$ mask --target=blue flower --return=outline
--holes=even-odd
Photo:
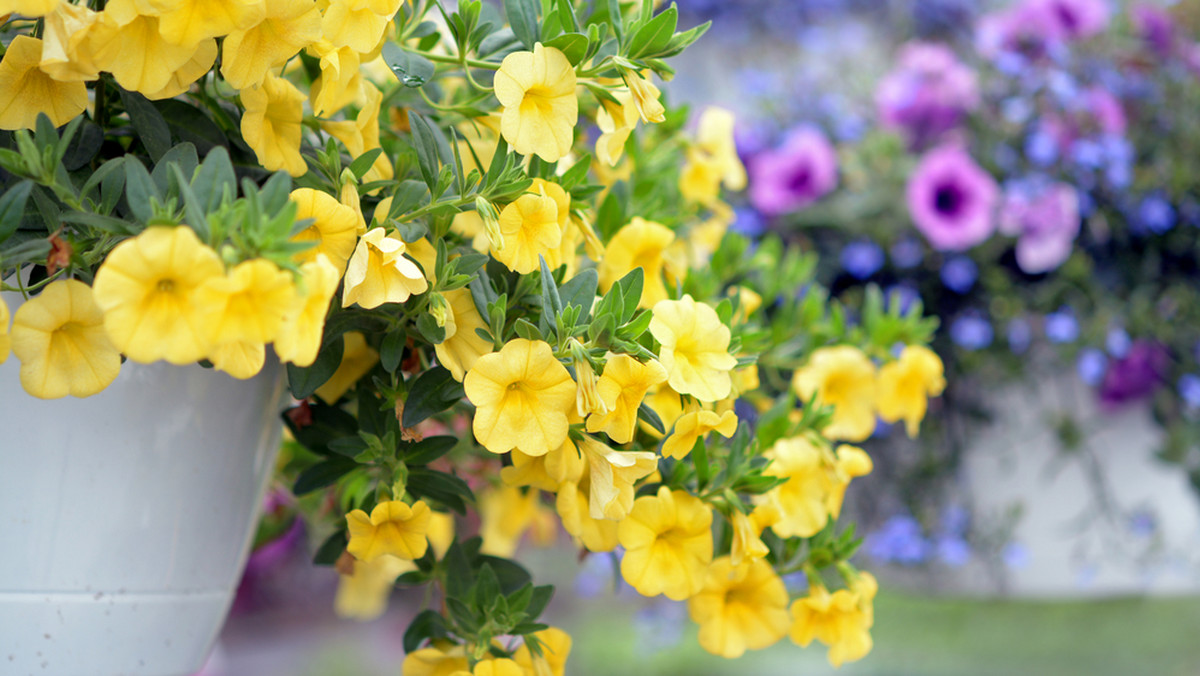
[[[1018,318],[1009,322],[1006,332],[1006,337],[1010,350],[1015,354],[1023,354],[1029,347],[1032,341],[1032,328],[1027,320]]]
[[[959,255],[949,258],[943,265],[940,272],[941,280],[947,288],[959,294],[965,294],[972,288],[978,277],[978,269],[976,264],[970,257]]]
[[[1089,386],[1097,386],[1102,381],[1107,370],[1107,357],[1101,350],[1094,348],[1087,348],[1081,351],[1077,361],[1077,369],[1080,379]]]
[[[968,314],[957,317],[952,323],[949,330],[951,339],[954,343],[964,349],[971,351],[983,349],[992,344],[994,333],[992,326],[988,320],[976,314]]]
[[[960,505],[956,504],[950,504],[943,509],[940,519],[940,528],[945,535],[964,536],[969,526],[970,515],[967,509]]]
[[[1002,550],[1001,557],[1005,565],[1014,570],[1025,568],[1029,564],[1031,557],[1030,553],[1027,547],[1019,543],[1013,542],[1009,542]]]
[[[1053,137],[1044,131],[1039,130],[1030,134],[1026,139],[1024,151],[1027,158],[1035,165],[1044,167],[1053,164],[1059,155],[1056,143]]]
[[[924,255],[923,249],[920,241],[912,237],[904,237],[896,242],[892,245],[889,252],[894,266],[898,269],[910,269],[917,266],[922,262]]]
[[[1067,309],[1060,309],[1059,311],[1046,315],[1044,329],[1048,340],[1055,343],[1072,343],[1078,338],[1079,332],[1078,322],[1072,313]]]
[[[746,207],[735,209],[735,219],[730,227],[733,231],[752,238],[760,236],[766,231],[766,225],[764,219],[758,211],[752,208]]]
[[[1032,102],[1028,98],[1016,96],[1004,100],[1001,104],[1001,114],[1007,122],[1017,125],[1022,125],[1030,119],[1034,111]]]
[[[907,315],[914,304],[921,299],[917,290],[911,286],[905,283],[890,286],[885,292],[885,309],[890,311],[894,303],[898,304],[898,308],[901,315]]]
[[[932,544],[923,536],[920,525],[914,518],[908,515],[896,515],[891,517],[876,531],[867,535],[863,550],[873,558],[880,561],[912,565],[921,563],[927,560],[931,554]]]
[[[1069,153],[1071,161],[1080,166],[1089,169],[1098,169],[1103,165],[1105,157],[1103,148],[1095,141],[1088,139],[1078,139],[1071,145]]]
[[[843,269],[853,277],[860,280],[868,279],[882,268],[885,260],[883,249],[873,242],[865,240],[848,243],[842,250],[840,259]]]
[[[1111,356],[1118,359],[1124,358],[1128,353],[1132,344],[1131,338],[1126,330],[1120,327],[1112,328],[1107,334],[1106,339],[1106,349]]]
[[[971,554],[971,550],[967,542],[963,539],[959,537],[941,537],[936,540],[937,557],[945,564],[952,567],[961,567],[969,562]]]
[[[1189,409],[1194,410],[1200,409],[1200,375],[1189,373],[1180,377],[1177,386],[1179,394]]]
[[[1176,217],[1175,209],[1161,193],[1153,193],[1143,198],[1137,209],[1136,218],[1138,225],[1156,234],[1162,234],[1170,230],[1175,225]]]

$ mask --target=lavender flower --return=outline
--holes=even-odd
[[[1112,363],[1101,385],[1100,396],[1102,402],[1108,406],[1113,407],[1143,398],[1153,393],[1160,385],[1168,367],[1169,357],[1166,349],[1162,344],[1151,341],[1140,340],[1134,342],[1127,356]]]
[[[837,158],[834,148],[818,130],[810,127],[801,127],[792,131],[780,148],[763,152],[753,158],[750,166],[751,179],[750,200],[757,209],[768,216],[779,215],[808,205],[833,190],[837,184]]]
[[[879,84],[874,97],[883,127],[902,131],[911,149],[921,150],[935,143],[945,134],[957,128],[967,113],[979,105],[979,96],[975,73],[960,62],[951,50],[941,45],[916,42],[906,45],[900,53],[898,64]]]
[[[1174,227],[1176,220],[1176,213],[1174,208],[1162,193],[1156,192],[1144,197],[1136,211],[1135,220],[1136,224],[1140,229],[1149,231],[1156,234],[1162,234]]]
[[[921,244],[919,240],[915,238],[906,236],[899,239],[892,245],[889,251],[893,265],[899,269],[910,269],[915,267],[920,264],[923,258],[923,253]]]
[[[1047,272],[1059,266],[1070,256],[1074,242],[1080,230],[1080,222],[1077,193],[1071,185],[1057,182],[1048,186],[1032,186],[1022,183],[1011,185],[1006,192],[998,227],[1003,234],[1019,237],[1015,249],[1017,264],[1025,273],[1034,274]]]
[[[910,212],[917,227],[935,249],[961,251],[981,243],[991,235],[995,226],[993,215],[998,193],[995,181],[975,163],[960,147],[944,146],[928,152],[921,160],[908,182],[907,199]]]
[[[1118,359],[1126,356],[1131,348],[1132,341],[1127,331],[1119,327],[1111,329],[1106,336],[1106,349],[1111,356]]]

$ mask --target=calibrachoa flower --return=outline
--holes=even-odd
[[[684,491],[673,491],[662,485],[656,495],[638,498],[628,516],[619,523],[618,538],[625,551],[620,567],[623,578],[643,596],[655,596],[662,594],[675,601],[685,600],[703,589],[708,567],[712,561],[713,545],[711,526],[712,510],[699,499]]]
[[[338,367],[332,376],[319,388],[315,391],[315,395],[330,404],[335,403],[369,371],[379,362],[379,353],[367,344],[362,333],[356,331],[343,334],[343,355]]]
[[[787,610],[788,596],[785,586],[768,563],[760,558],[735,569],[728,556],[712,561],[703,589],[688,600],[690,618],[700,625],[698,638],[701,646],[710,653],[727,658],[738,658],[748,650],[764,649],[777,642],[788,633],[789,621]]]
[[[60,280],[50,284],[38,295],[22,304],[14,314],[10,339],[12,352],[21,361],[20,376],[21,384],[27,392],[44,400],[67,396],[86,397],[101,391],[115,379],[120,369],[120,355],[110,341],[104,329],[102,312],[95,302],[91,288],[78,280]]]
[[[578,449],[587,461],[589,489],[588,493],[589,515],[594,519],[607,519],[618,521],[626,517],[634,503],[634,483],[657,470],[657,456],[653,452],[617,451],[589,436],[585,436],[578,442]]]
[[[516,152],[526,155],[536,155],[548,162],[556,162],[570,150],[578,114],[578,102],[576,96],[576,74],[566,56],[558,49],[537,43],[532,52],[524,51],[512,53],[505,58],[495,77],[495,94],[502,107],[501,134]]]
[[[524,669],[536,676],[564,676],[566,663],[572,647],[572,639],[566,632],[556,627],[549,627],[531,635],[541,643],[542,652],[540,656],[534,655],[529,648],[527,643],[523,643],[513,654],[513,660]]]
[[[315,361],[322,343],[324,323],[329,304],[336,291],[340,275],[339,271],[326,255],[318,253],[315,258],[301,265],[301,286],[292,305],[283,314],[281,323],[274,341],[274,348],[280,360],[300,366],[309,366]]]
[[[631,442],[636,429],[638,409],[648,391],[666,382],[667,374],[661,364],[653,360],[643,363],[627,355],[613,355],[607,362],[597,384],[597,391],[608,412],[602,415],[594,414],[588,417],[586,427],[588,432],[604,432],[615,442],[621,444]]]
[[[860,442],[870,436],[875,426],[875,411],[877,392],[875,367],[859,349],[849,345],[821,348],[813,352],[805,366],[795,372],[792,385],[798,396],[807,402],[816,394],[818,405],[833,406],[833,417],[830,425],[824,432],[829,438]]]
[[[294,236],[291,241],[302,242],[314,241],[314,247],[296,253],[297,262],[311,261],[321,254],[326,255],[340,277],[345,270],[348,261],[355,250],[359,235],[360,217],[354,210],[342,204],[334,197],[327,193],[308,188],[302,188],[291,192],[290,199],[297,204],[296,220],[312,219],[312,224]]]
[[[610,552],[618,546],[618,522],[604,518],[594,518],[590,516],[590,483],[586,472],[584,476],[579,482],[568,481],[560,485],[556,497],[556,510],[560,517],[563,527],[582,547],[592,552]]]
[[[518,273],[527,274],[539,269],[539,257],[549,259],[561,244],[563,229],[559,222],[558,210],[555,200],[545,194],[529,193],[520,196],[516,201],[506,206],[500,213],[500,231],[503,237],[503,245],[492,252],[496,259]]]
[[[84,111],[88,100],[86,87],[82,81],[62,82],[54,79],[38,67],[42,57],[42,40],[19,34],[8,46],[0,65],[0,129],[10,130],[21,129],[32,129],[35,125],[38,113],[46,113],[55,126],[62,126]]]
[[[860,582],[857,590],[839,589],[831,594],[823,585],[815,584],[810,588],[808,596],[792,603],[791,612],[794,619],[790,632],[792,640],[806,648],[814,638],[829,646],[828,659],[833,666],[840,666],[846,662],[859,660],[870,651],[873,643],[869,630],[873,623],[872,599],[877,586],[872,576]],[[858,573],[865,579],[869,573]]]
[[[354,561],[351,565],[353,569],[352,574],[341,574],[334,602],[334,611],[339,617],[365,621],[373,620],[381,616],[386,610],[388,597],[395,588],[395,580],[399,575],[417,569],[410,561],[392,556],[380,556],[370,561]]]
[[[669,458],[683,458],[691,452],[697,440],[704,438],[709,433],[715,431],[728,438],[733,436],[737,429],[738,421],[736,414],[732,411],[726,411],[722,414],[704,410],[693,410],[682,415],[676,420],[673,429],[662,445],[662,456]]]
[[[821,531],[831,518],[837,519],[840,512],[845,489],[852,478],[868,474],[872,467],[869,457],[860,449],[850,446],[840,446],[836,453],[822,440],[802,436],[778,440],[763,456],[772,461],[763,474],[786,479],[783,483],[760,497],[760,505],[764,505],[771,511],[765,512],[757,510],[759,518],[765,520],[774,532],[782,537],[810,537]]]
[[[513,464],[501,469],[501,478],[504,483],[513,486],[528,486],[551,492],[557,492],[562,484],[569,482],[579,483],[586,471],[586,461],[574,443],[569,438],[561,447],[540,456],[532,456],[517,450],[512,451],[511,459]]]
[[[1077,191],[1070,185],[1057,183],[1043,188],[1013,189],[1006,191],[1004,204],[999,220],[999,229],[1003,234],[1019,237],[1015,249],[1017,263],[1024,272],[1032,274],[1047,272],[1061,265],[1070,255],[1080,228]]]
[[[568,426],[567,414],[575,404],[576,385],[566,368],[555,358],[549,345],[544,342],[514,339],[497,352],[481,357],[467,373],[463,382],[467,397],[477,410],[472,424],[476,439],[492,453],[505,453],[515,448],[529,455],[543,455],[566,442]]]
[[[914,438],[925,415],[929,398],[939,396],[945,387],[942,361],[933,351],[921,346],[906,346],[897,360],[883,365],[879,371],[877,383],[878,388],[877,403],[880,417],[889,422],[896,422],[903,419],[909,436]]]
[[[455,327],[453,331],[447,331],[445,339],[434,347],[439,363],[447,369],[455,379],[461,382],[466,374],[482,356],[492,351],[493,345],[478,334],[476,329],[486,329],[487,326],[480,315],[469,290],[464,288],[444,292],[443,295],[447,302],[452,319],[447,322]]]
[[[791,131],[781,147],[758,154],[750,164],[751,185],[750,198],[756,209],[769,216],[779,215],[808,205],[836,188],[838,167],[835,150],[822,134],[813,128],[802,127]]]
[[[639,307],[649,308],[668,298],[667,288],[663,280],[664,271],[670,279],[676,277],[672,269],[678,266],[671,259],[670,248],[675,239],[674,232],[660,224],[635,217],[614,235],[606,249],[598,267],[600,289],[606,292],[618,281],[634,269],[641,268],[643,272],[643,289]]]
[[[416,559],[423,556],[428,546],[427,533],[431,519],[431,511],[423,501],[417,500],[411,506],[400,500],[393,500],[377,503],[369,517],[363,510],[353,510],[346,517],[349,534],[348,552],[361,561],[369,562],[381,556],[392,556],[408,560]]]
[[[219,347],[227,343],[242,341],[261,345],[275,338],[286,314],[291,310],[296,298],[291,275],[265,259],[256,259],[238,264],[225,275],[209,279],[197,289],[197,299],[205,308],[202,320],[209,329],[211,343]]]
[[[649,330],[661,346],[659,357],[668,374],[668,384],[677,392],[694,396],[701,401],[714,402],[727,397],[731,389],[730,371],[736,366],[737,360],[727,352],[731,336],[729,328],[722,324],[714,309],[706,304],[698,303],[689,295],[685,295],[679,301],[666,300],[655,303]]]
[[[966,152],[955,146],[943,146],[925,154],[907,183],[907,201],[914,223],[935,249],[956,251],[965,250],[986,240],[993,232],[995,225],[993,212],[997,202],[997,188],[994,180],[973,162]]]
[[[0,365],[6,362],[9,356],[11,347],[10,322],[11,318],[9,308],[2,298],[0,298]]]
[[[241,130],[246,143],[253,149],[263,167],[269,170],[284,170],[295,177],[307,173],[308,167],[300,153],[301,131],[303,116],[303,104],[306,98],[302,92],[288,80],[269,74],[256,86],[241,90],[240,95],[246,109],[241,122]]]
[[[357,304],[364,308],[371,309],[386,303],[404,302],[412,295],[423,293],[428,289],[428,282],[419,267],[404,255],[407,247],[403,241],[387,235],[385,229],[377,227],[369,231],[359,239],[357,246],[349,261],[345,274],[342,301],[343,306]]]

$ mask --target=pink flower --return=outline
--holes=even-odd
[[[1080,228],[1080,220],[1077,193],[1071,185],[1056,183],[1045,187],[1030,189],[1023,186],[1010,188],[1006,192],[999,222],[999,229],[1004,234],[1018,237],[1015,249],[1016,261],[1021,270],[1030,274],[1044,273],[1058,267],[1069,257]]]
[[[874,97],[883,127],[902,130],[911,148],[922,149],[934,143],[944,134],[958,127],[966,113],[978,106],[979,96],[975,73],[960,62],[951,50],[942,45],[914,42],[907,45],[900,51],[898,64],[879,84]]]
[[[978,166],[964,150],[956,146],[943,146],[926,153],[909,179],[907,190],[907,199],[910,213],[917,227],[935,249],[961,251],[981,243],[991,235],[995,227],[994,214],[998,193],[997,185],[990,175]]]
[[[800,127],[790,132],[783,145],[777,149],[764,151],[753,158],[750,168],[751,183],[750,199],[756,209],[768,216],[775,216],[807,206],[834,189],[837,184],[838,163],[834,148],[818,130],[810,127]]]

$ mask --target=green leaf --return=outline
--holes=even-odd
[[[618,323],[622,325],[630,321],[637,309],[642,296],[644,280],[643,268],[637,267],[618,281],[621,290],[622,310]]]
[[[556,48],[563,52],[570,63],[574,66],[582,62],[586,54],[589,42],[586,36],[580,33],[574,32],[569,32],[558,36],[546,42],[545,46]]]
[[[458,444],[459,438],[451,436],[433,436],[411,445],[404,455],[404,460],[407,465],[411,466],[426,465],[443,456]]]
[[[406,630],[403,639],[403,647],[406,653],[411,653],[418,649],[425,641],[443,638],[449,636],[444,617],[437,611],[427,608],[417,615]]]
[[[30,180],[23,180],[0,195],[0,243],[6,240],[20,227],[28,198],[31,193],[34,183]]]
[[[417,377],[408,393],[401,422],[404,427],[413,427],[433,415],[445,410],[461,399],[464,395],[462,387],[445,368],[439,366],[429,370]]]
[[[329,458],[309,467],[300,473],[292,489],[295,495],[300,496],[331,485],[359,466],[357,462],[342,456],[330,456]]]
[[[327,338],[313,364],[307,367],[299,367],[293,364],[287,364],[287,372],[290,391],[294,398],[302,400],[309,397],[334,374],[340,365],[344,350],[344,341],[340,335],[331,341]]]
[[[177,165],[181,170],[186,182],[190,181],[199,163],[195,147],[190,143],[182,143],[169,149],[156,163],[151,173],[151,177],[161,194],[169,194],[171,173],[170,168]]]
[[[415,149],[417,153],[420,172],[424,181],[432,192],[437,186],[441,163],[436,135],[435,127],[423,116],[413,110],[409,110],[409,120]]]
[[[676,6],[672,5],[665,10],[641,26],[631,38],[628,49],[628,56],[635,59],[647,55],[657,55],[665,49],[674,36],[678,18]]]
[[[427,312],[420,315],[416,322],[416,327],[421,336],[430,343],[436,345],[443,343],[445,341],[446,335],[444,327],[438,325],[432,314]]]
[[[308,404],[308,413],[311,417],[311,423],[302,426],[297,425],[287,411],[280,415],[294,439],[308,450],[321,455],[330,455],[329,447],[332,442],[352,435],[357,438],[358,423],[355,417],[339,407],[327,405],[320,402]]]
[[[227,194],[232,198],[236,198],[237,192],[236,175],[228,151],[222,147],[216,147],[210,151],[201,165],[192,182],[192,187],[207,214],[217,210],[221,203],[223,195]]]
[[[345,550],[348,544],[347,533],[343,530],[339,529],[328,537],[317,550],[313,560],[314,565],[323,566],[331,566],[335,564]]]
[[[443,472],[432,470],[425,467],[412,467],[409,472],[407,490],[416,498],[428,498],[436,501],[460,514],[466,515],[466,502],[474,502],[475,498],[468,484],[459,477]]]
[[[505,13],[514,34],[524,45],[529,50],[533,50],[535,43],[540,42],[540,25],[538,21],[538,10],[541,4],[539,0],[504,0]]]
[[[644,402],[638,407],[638,417],[646,422],[655,430],[660,434],[665,434],[666,430],[663,422],[657,413]]]
[[[82,123],[76,135],[67,146],[61,162],[68,171],[75,171],[83,167],[93,160],[99,152],[104,140],[104,135],[99,126],[87,119]],[[75,118],[80,121],[85,118]]]
[[[115,217],[89,212],[67,212],[60,215],[62,222],[76,223],[94,228],[112,234],[125,236],[137,234],[140,230],[136,225]],[[0,231],[0,242],[6,238]]]
[[[428,201],[428,187],[420,181],[409,179],[400,183],[395,192],[389,212],[383,220],[376,216],[376,220],[384,222],[398,218],[418,208]]]
[[[168,125],[162,114],[150,101],[140,94],[122,89],[120,93],[121,100],[129,115],[133,128],[152,159],[156,162],[171,148],[171,137]]]
[[[388,66],[397,76],[402,85],[409,88],[418,88],[429,82],[436,70],[435,64],[423,56],[405,50],[395,43],[390,41],[385,43],[382,52],[383,59]]]
[[[477,560],[480,566],[489,566],[495,574],[501,589],[505,595],[513,593],[531,582],[532,578],[529,572],[523,567],[512,560],[488,555],[480,555]]]
[[[128,205],[134,216],[145,224],[153,218],[151,203],[152,199],[161,201],[161,196],[149,173],[139,159],[133,156],[127,156],[124,163],[125,173],[125,188]]]
[[[598,286],[598,274],[594,268],[589,268],[582,271],[570,280],[564,283],[559,289],[559,293],[563,306],[575,305],[581,308],[580,316],[585,317],[590,313],[596,294]]]
[[[178,99],[166,99],[152,102],[165,120],[174,138],[181,142],[189,142],[196,146],[198,153],[208,156],[215,147],[229,148],[230,143],[224,132],[205,112],[195,106]]]
[[[380,355],[381,364],[388,373],[395,373],[402,359],[404,349],[407,344],[407,335],[402,331],[397,329],[386,334],[381,344]]]

